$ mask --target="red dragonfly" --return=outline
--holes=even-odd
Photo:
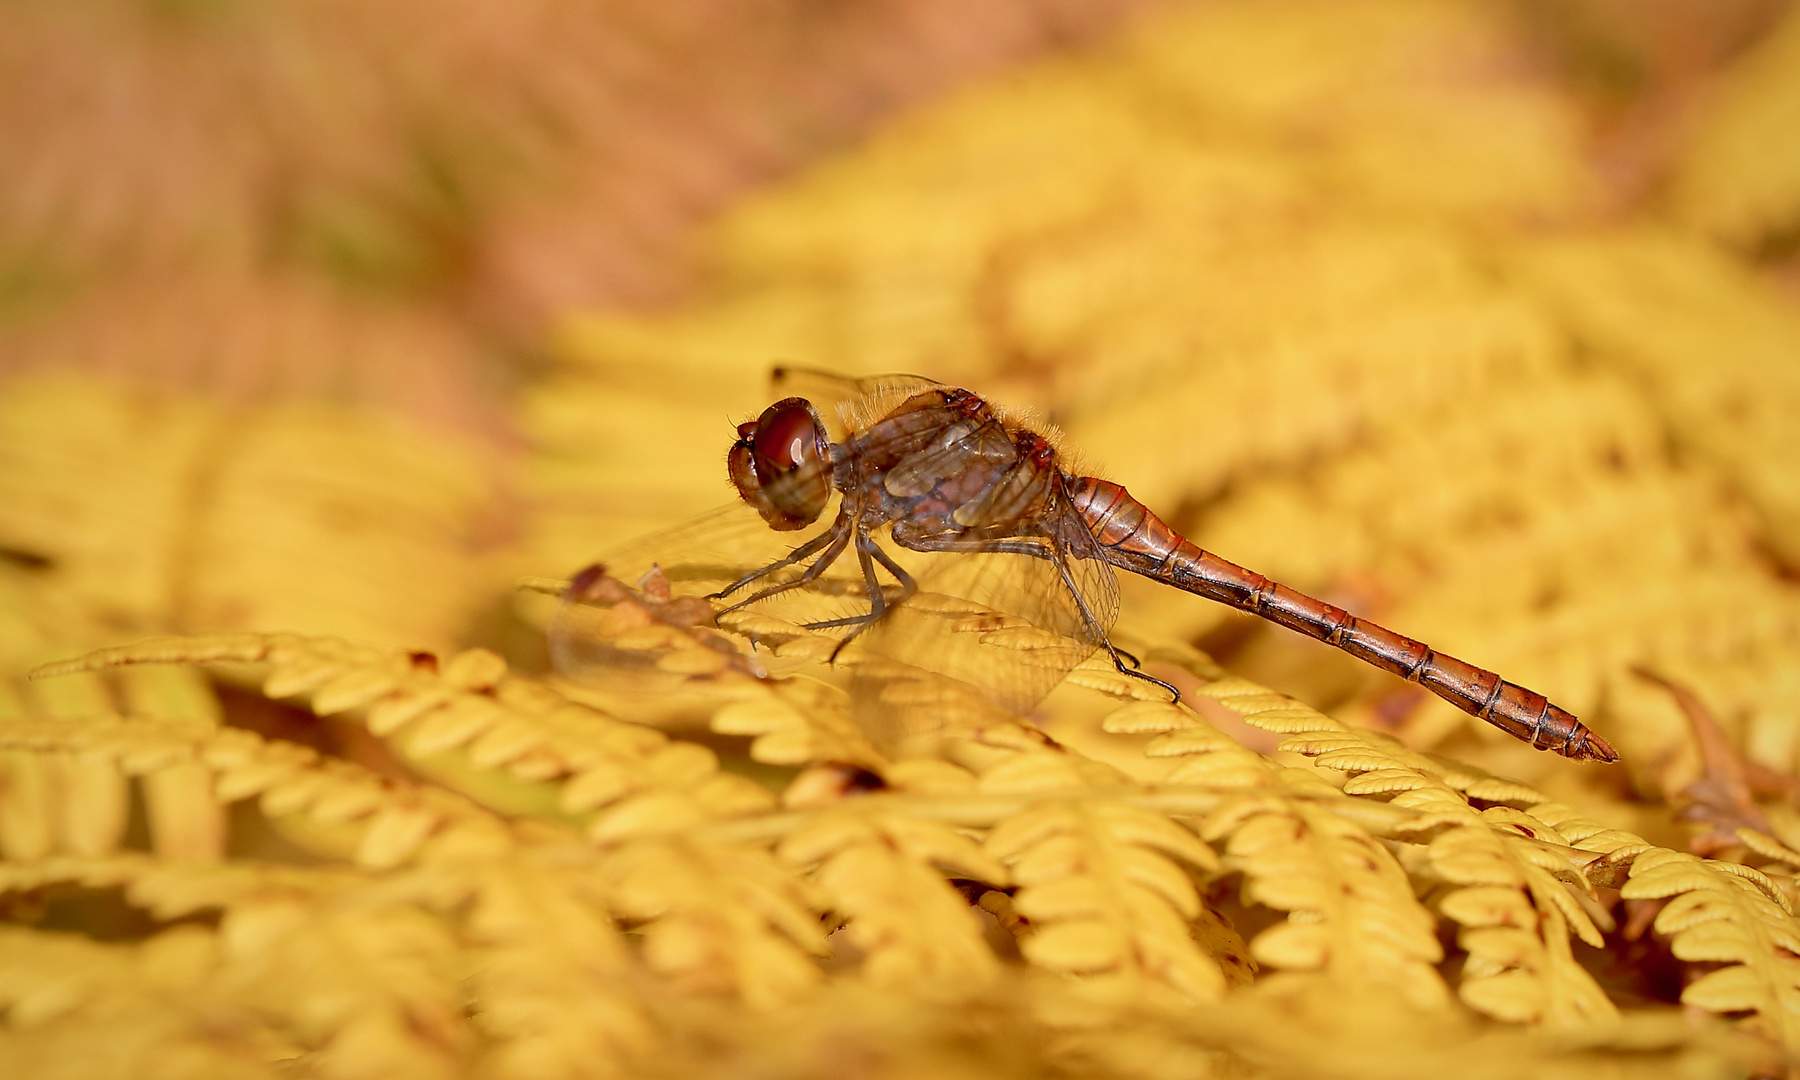
[[[1410,681],[1531,745],[1579,760],[1616,761],[1619,755],[1604,739],[1541,695],[1208,553],[1184,538],[1116,483],[1068,471],[1051,441],[970,391],[908,375],[854,380],[794,369],[776,369],[775,390],[790,393],[738,428],[727,466],[741,501],[681,531],[655,536],[606,560],[607,570],[620,575],[654,568],[666,582],[711,584],[718,625],[750,632],[773,626],[835,637],[832,660],[856,641],[865,688],[898,668],[941,673],[1015,712],[1027,710],[1085,659],[1101,651],[1117,670],[1180,699],[1178,691],[1145,672],[1107,636],[1119,609],[1115,567],[1230,605],[1319,640]],[[551,632],[552,656],[567,674],[588,667],[596,650],[582,638],[578,619],[559,617]],[[782,539],[826,520],[828,524],[796,546]]]

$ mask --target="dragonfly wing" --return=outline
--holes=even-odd
[[[1116,573],[1104,554],[1102,547],[1078,515],[1064,506],[1050,528],[1068,575],[1067,583],[1085,611],[1084,623],[1090,626],[1089,633],[1097,633],[1096,646],[1102,644],[1117,618],[1120,610],[1120,596]]]
[[[815,369],[783,366],[775,368],[771,377],[772,392],[777,397],[799,396],[811,402],[825,421],[832,442],[841,442],[852,432],[885,415],[916,394],[935,389],[946,389],[943,384],[923,377],[905,374],[887,374],[864,377],[849,377]]]
[[[1026,713],[1100,647],[1117,611],[1117,584],[1089,535],[1085,547],[1048,539],[1037,542],[1045,557],[1009,552],[918,553],[883,545],[919,583],[918,593],[885,616],[851,647],[857,651],[853,688],[860,716],[877,742],[895,747],[972,714],[978,718],[995,708],[1012,716]]]
[[[645,594],[644,599],[653,604],[688,599],[696,603],[777,562],[828,529],[826,525],[799,533],[773,531],[747,503],[732,503],[675,528],[630,541],[600,556],[595,563],[608,576]],[[631,614],[618,615],[609,601],[566,594],[546,631],[551,662],[559,674],[584,683],[612,682],[621,657],[612,640],[630,629]],[[791,590],[737,614],[719,617],[720,628],[733,631],[743,615],[753,614],[778,638],[803,633],[795,623],[841,618],[867,609],[855,558],[841,559],[806,588]],[[681,612],[710,621],[710,611],[754,594],[760,588],[793,580],[811,560],[801,560],[699,610],[691,603]]]

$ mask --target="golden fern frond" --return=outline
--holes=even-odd
[[[1600,1073],[1649,1078],[1679,1075],[1684,1068],[1750,1069],[1757,1057],[1713,1030],[1700,1037],[1671,1011],[1636,1010],[1618,1022],[1574,1032],[1485,1023],[1467,1012],[1421,1008],[1390,988],[1366,985],[1348,993],[1341,982],[1315,976],[1287,976],[1183,1018],[1176,1045],[1228,1049],[1233,1063],[1242,1062],[1258,1076],[1326,1076],[1350,1080],[1388,1080],[1394,1076],[1428,1080],[1450,1075],[1494,1078],[1524,1076],[1580,1080]]]
[[[891,766],[852,718],[848,699],[839,689],[802,677],[776,683],[766,692],[728,702],[713,714],[708,725],[715,734],[752,737],[748,755],[756,762],[782,766],[797,766],[822,763],[839,763],[890,772]]]
[[[676,830],[705,819],[768,808],[773,799],[756,783],[719,771],[715,753],[696,744],[671,740],[657,730],[616,720],[533,681],[511,676],[502,658],[482,648],[463,652],[439,665],[435,656],[354,645],[335,639],[277,635],[236,634],[148,640],[40,669],[39,676],[128,664],[185,662],[269,665],[261,687],[270,698],[306,696],[316,714],[353,714],[415,769],[502,810],[562,814],[583,822],[595,838],[618,841],[645,832]]]
[[[1756,1026],[1793,1052],[1800,1042],[1800,931],[1784,892],[1756,870],[1736,864],[1714,862],[1678,852],[1655,850],[1638,855],[1620,892],[1627,899],[1668,900],[1655,919],[1654,929],[1669,937],[1673,954],[1686,961],[1727,965],[1704,974],[1682,989],[1682,1002],[1718,1013],[1751,1012]]]
[[[314,890],[285,889],[267,881],[257,889],[244,889],[224,913],[216,932],[196,926],[175,927],[133,946],[108,946],[36,931],[8,929],[0,977],[0,995],[8,999],[14,1028],[47,1039],[93,1030],[93,1023],[125,1024],[118,1034],[135,1052],[173,1052],[226,1060],[239,1055],[261,1062],[310,1056],[326,1076],[368,1066],[415,1075],[446,1075],[470,1042],[459,1008],[453,942],[441,922],[410,906],[335,906]],[[0,1042],[14,1054],[22,1048],[10,1037]]]
[[[1216,1000],[1228,985],[1217,958],[1207,952],[1190,927],[1222,925],[1217,914],[1208,910],[1191,874],[1212,874],[1220,868],[1217,854],[1189,830],[1162,815],[1103,798],[1057,800],[996,822],[986,840],[987,852],[1005,863],[1018,887],[1011,908],[1031,924],[1019,947],[1032,964],[1054,972],[1084,975],[1095,981],[1118,984],[1112,992],[1130,999],[1164,986],[1191,1000]],[[1025,753],[982,774],[981,786],[984,791],[1027,794],[1081,788],[1084,781],[1057,753]],[[1242,964],[1242,948],[1230,958]]]
[[[159,920],[218,910],[225,941],[247,934],[258,976],[240,984],[253,1007],[286,1023],[272,985],[361,1004],[311,1021],[296,1044],[321,1063],[350,1053],[411,1070],[440,1068],[480,1033],[496,1040],[492,1068],[509,1077],[590,1060],[634,1068],[658,1043],[659,1014],[628,986],[647,976],[685,1000],[712,998],[766,1011],[793,1008],[848,977],[893,988],[953,984],[974,998],[1012,977],[992,941],[1011,935],[1029,968],[1051,976],[1033,1010],[1075,1060],[1105,1027],[1175,1016],[1251,981],[1257,961],[1339,985],[1384,984],[1436,1010],[1445,1007],[1433,911],[1463,924],[1463,999],[1504,1019],[1573,1024],[1601,1017],[1612,1007],[1579,994],[1565,928],[1594,928],[1563,887],[1603,853],[1570,847],[1585,842],[1627,858],[1646,848],[1545,802],[1530,788],[1406,751],[1239,679],[1214,679],[1199,692],[1350,779],[1341,791],[1316,770],[1283,765],[1231,742],[1183,707],[1115,695],[1099,726],[1116,734],[1156,733],[1148,752],[1183,759],[1164,784],[1143,788],[1112,767],[1045,743],[949,739],[946,760],[887,763],[890,792],[851,799],[825,785],[780,812],[663,815],[657,789],[615,804],[607,829],[562,827],[553,808],[506,819],[447,792],[374,780],[358,767],[214,723],[105,718],[0,724],[6,752],[34,764],[81,753],[132,777],[197,765],[206,781],[182,798],[214,807],[255,797],[271,822],[315,817],[347,828],[313,849],[357,864],[336,870],[187,866],[165,855],[105,854],[36,858],[0,880],[20,897],[61,881],[86,889],[117,888]],[[293,636],[234,635],[140,643],[47,669],[102,669],[125,662],[259,663],[267,691],[308,694],[315,709],[346,708],[393,735],[441,708],[454,718],[471,696],[529,715],[570,703],[477,650],[435,668],[418,657]],[[628,740],[641,770],[675,742],[620,733],[631,726],[581,709],[582,740],[545,733],[543,745],[574,760],[600,742]],[[1246,946],[1217,904],[1219,874],[1242,874],[1242,901],[1287,915]],[[448,971],[476,963],[477,1022],[442,1013]],[[309,971],[299,941],[326,939],[332,975]],[[1178,1060],[1211,1054],[1180,1033],[1157,1036]],[[341,978],[382,979],[389,991],[370,999],[339,988]],[[1470,798],[1549,807],[1542,818],[1500,804],[1477,812]],[[1413,894],[1442,885],[1428,908]]]
[[[466,986],[480,1007],[474,1021],[494,1048],[484,1063],[499,1078],[570,1076],[616,1070],[640,1061],[656,1039],[655,1025],[631,983],[641,974],[605,904],[604,882],[589,882],[566,867],[521,858],[470,875],[472,899],[460,931],[472,965]]]
[[[752,1008],[767,1009],[792,1000],[816,986],[822,976],[814,958],[831,955],[818,917],[824,905],[810,885],[794,871],[760,849],[672,838],[637,840],[624,845],[605,859],[601,868],[607,882],[607,902],[618,918],[642,932],[644,964],[689,993],[731,994]]]
[[[117,851],[127,825],[128,783],[136,783],[142,793],[152,849],[163,858],[206,861],[222,859],[229,839],[227,805],[255,797],[269,823],[302,847],[370,867],[391,867],[412,859],[430,840],[471,832],[500,832],[498,820],[455,794],[433,787],[398,784],[359,767],[290,743],[265,740],[250,731],[191,722],[138,720],[11,721],[0,727],[8,785],[0,809],[0,840],[9,858],[36,859],[59,853],[95,857]]]
[[[1202,818],[1201,835],[1226,847],[1225,870],[1243,874],[1243,900],[1287,913],[1287,921],[1265,930],[1250,941],[1250,954],[1267,966],[1290,971],[1329,971],[1343,977],[1389,982],[1422,1006],[1441,1002],[1445,988],[1432,966],[1442,958],[1431,916],[1415,899],[1404,870],[1379,840],[1356,821],[1357,808],[1314,772],[1283,766],[1239,746],[1190,711],[1157,702],[1121,708],[1103,722],[1111,732],[1160,731],[1144,750],[1152,756],[1180,758],[1182,763],[1166,778],[1169,784],[1205,784],[1228,793]],[[1239,680],[1225,678],[1200,690],[1253,722],[1280,729],[1312,711],[1297,703]],[[1400,830],[1429,827],[1429,822],[1407,820]]]
[[[1542,297],[1588,349],[1637,379],[1676,441],[1728,477],[1753,503],[1770,542],[1788,560],[1800,552],[1800,497],[1796,497],[1789,470],[1800,441],[1788,419],[1800,401],[1800,374],[1787,362],[1800,338],[1800,313],[1768,281],[1711,246],[1662,227],[1643,225],[1600,234],[1540,241],[1510,253],[1520,282]]]
[[[117,383],[67,374],[15,380],[0,397],[0,542],[47,562],[72,603],[87,613],[68,628],[104,621],[145,633],[184,627],[293,626],[381,642],[448,643],[486,597],[493,585],[478,554],[478,533],[493,470],[489,452],[468,441],[385,417],[325,406],[263,406],[235,415],[215,402],[130,390]],[[69,644],[89,649],[106,638],[87,633]]]
[[[842,932],[848,945],[862,954],[861,971],[877,984],[939,984],[952,993],[979,992],[999,976],[998,960],[983,938],[982,922],[965,897],[949,886],[944,875],[1004,886],[1008,872],[970,838],[940,823],[891,811],[860,812],[848,807],[820,813],[781,840],[776,851],[784,861],[810,869],[808,875],[826,905],[846,923]]]
[[[1389,805],[1418,811],[1423,817],[1409,832],[1425,846],[1404,846],[1396,863],[1369,838],[1337,826],[1321,831],[1318,811],[1287,825],[1268,818],[1241,844],[1247,849],[1268,837],[1272,851],[1295,843],[1304,833],[1361,850],[1360,861],[1372,870],[1386,864],[1387,916],[1412,911],[1415,917],[1374,936],[1385,946],[1404,939],[1400,927],[1411,927],[1413,964],[1440,959],[1429,933],[1434,921],[1412,901],[1409,872],[1422,889],[1436,885],[1435,908],[1464,927],[1458,942],[1467,953],[1457,993],[1480,1011],[1512,1020],[1578,1024],[1615,1018],[1616,1009],[1568,951],[1570,932],[1597,948],[1605,944],[1589,912],[1563,885],[1592,891],[1581,869],[1597,856],[1575,851],[1546,823],[1501,805],[1479,812],[1467,802],[1470,797],[1536,802],[1543,798],[1525,787],[1463,767],[1441,765],[1377,736],[1351,729],[1288,698],[1229,679],[1201,690],[1241,714],[1252,726],[1288,734],[1278,749],[1304,753],[1320,766],[1347,773],[1344,795],[1386,798]],[[1374,913],[1342,908],[1313,925],[1283,928],[1297,947],[1286,965],[1310,970],[1328,963],[1329,926],[1370,925]],[[1152,753],[1187,746],[1217,746],[1217,737],[1180,731]],[[1288,941],[1267,933],[1253,942],[1259,957],[1275,963]],[[1247,865],[1248,884],[1263,894],[1293,887],[1280,879],[1260,884],[1253,861]],[[1300,865],[1356,865],[1348,850],[1332,859],[1288,857]],[[1436,979],[1418,979],[1411,992],[1424,1001]],[[1359,889],[1342,889],[1353,896],[1377,896],[1374,877]],[[1330,896],[1332,891],[1314,885],[1313,894]]]
[[[128,1075],[142,1070],[147,1062],[169,1063],[190,1075],[255,1080],[280,1076],[284,1065],[302,1057],[304,1050],[289,1032],[229,996],[209,990],[221,950],[216,934],[198,926],[169,931],[140,945],[105,944],[74,935],[53,935],[15,927],[0,928],[0,1004],[8,1014],[7,1032],[0,1040],[0,1069],[14,1076],[41,1074],[49,1063],[80,1062],[87,1075]],[[99,1025],[105,1025],[106,1038],[95,1038]]]

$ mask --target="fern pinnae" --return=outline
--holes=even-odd
[[[860,967],[871,981],[894,985],[938,985],[953,993],[979,991],[1000,973],[995,955],[983,939],[982,926],[966,899],[945,880],[944,874],[999,885],[1006,884],[1007,872],[974,841],[942,824],[881,810],[858,810],[853,804],[820,813],[781,841],[776,850],[782,860],[805,868],[826,904],[846,925],[839,931],[862,957]]]
[[[1467,802],[1469,790],[1481,790],[1528,804],[1545,800],[1523,785],[1490,777],[1467,767],[1445,765],[1405,749],[1389,738],[1352,729],[1296,703],[1286,708],[1256,708],[1245,720],[1262,728],[1269,714],[1289,737],[1279,746],[1311,756],[1318,765],[1347,772],[1346,793],[1364,795],[1389,794],[1390,804],[1421,812],[1437,824],[1425,848],[1401,851],[1412,875],[1453,886],[1438,899],[1438,909],[1464,926],[1457,941],[1468,954],[1457,993],[1473,1008],[1503,1019],[1562,1025],[1612,1021],[1618,1012],[1592,978],[1573,958],[1568,944],[1571,933],[1597,949],[1605,945],[1594,916],[1606,917],[1597,906],[1584,906],[1569,890],[1592,891],[1582,869],[1599,856],[1573,850],[1549,824],[1503,805],[1479,812]],[[1360,776],[1377,776],[1377,784],[1355,785]],[[1447,783],[1446,774],[1455,776],[1461,791]],[[1496,889],[1513,890],[1505,898]]]
[[[610,841],[770,807],[773,799],[755,783],[719,771],[711,751],[611,717],[533,681],[513,676],[499,656],[483,649],[467,650],[441,663],[428,654],[370,648],[333,639],[280,635],[231,634],[149,640],[38,669],[37,678],[126,664],[188,662],[270,665],[261,685],[270,696],[307,696],[315,712],[354,714],[419,770],[506,810],[552,805],[589,822],[596,836]],[[553,784],[543,795],[533,794],[532,785]]]
[[[1401,866],[1376,837],[1337,810],[1355,803],[1309,770],[1289,768],[1244,748],[1186,709],[1163,704],[1128,706],[1102,721],[1108,731],[1161,731],[1145,748],[1153,756],[1178,757],[1182,762],[1167,776],[1170,784],[1207,783],[1224,788],[1224,797],[1201,820],[1201,836],[1225,847],[1224,870],[1243,874],[1243,898],[1289,914],[1287,921],[1263,931],[1249,943],[1252,956],[1269,967],[1299,971],[1328,970],[1347,978],[1388,983],[1421,1005],[1435,1005],[1444,999],[1444,987],[1433,966],[1442,956],[1430,914],[1419,905]],[[1297,732],[1324,719],[1301,704],[1233,678],[1204,686],[1201,692],[1246,715],[1246,719]],[[1404,813],[1391,823],[1408,834],[1431,825]]]
[[[633,840],[608,853],[601,863],[608,904],[617,917],[638,928],[644,939],[643,957],[649,968],[693,992],[723,993],[737,997],[753,1008],[770,1009],[807,992],[821,980],[814,958],[830,954],[818,919],[824,905],[811,885],[771,855],[755,848],[719,845],[683,838]]]
[[[1105,977],[1122,985],[1141,985],[1147,992],[1161,986],[1190,999],[1215,1000],[1227,984],[1218,962],[1196,943],[1191,927],[1203,917],[1204,905],[1189,873],[1209,874],[1218,870],[1218,855],[1194,834],[1161,814],[1107,799],[1101,790],[1080,798],[1087,783],[1070,755],[1034,750],[996,766],[981,776],[984,791],[1031,793],[1061,790],[1075,796],[1036,804],[995,824],[985,840],[986,851],[1006,864],[1018,889],[1011,906],[1031,924],[1020,945],[1027,960],[1050,971]],[[1205,925],[1219,923],[1215,913]]]
[[[1716,1013],[1751,1012],[1755,1024],[1792,1053],[1800,1043],[1800,931],[1781,891],[1752,870],[1659,848],[1638,855],[1620,892],[1626,899],[1667,899],[1655,920],[1655,930],[1669,938],[1672,951],[1681,960],[1724,964],[1684,987],[1681,1001]]]

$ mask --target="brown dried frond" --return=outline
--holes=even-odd
[[[1705,858],[1717,855],[1722,849],[1739,846],[1738,829],[1753,830],[1763,836],[1767,843],[1780,846],[1769,834],[1773,829],[1757,802],[1750,784],[1750,764],[1739,754],[1708,708],[1692,690],[1640,666],[1634,673],[1668,691],[1687,718],[1703,769],[1700,777],[1673,794],[1685,819],[1706,827],[1690,840],[1689,849]]]

